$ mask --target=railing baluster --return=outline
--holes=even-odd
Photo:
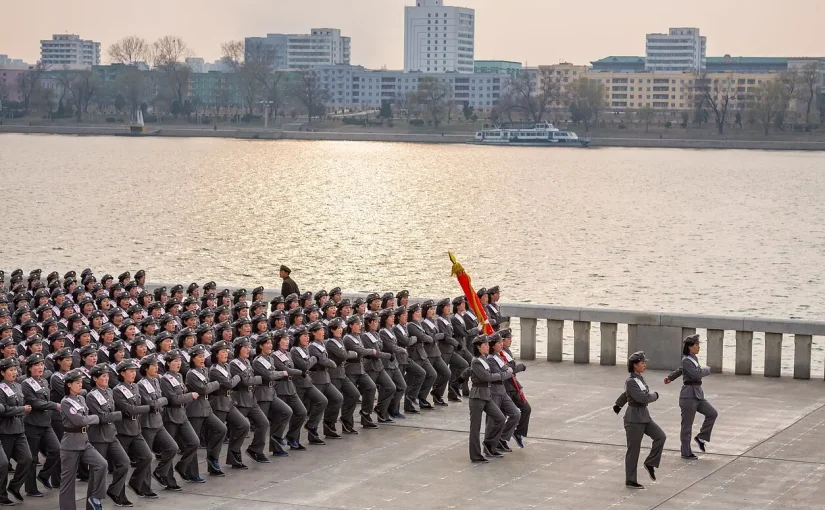
[[[590,359],[590,333],[591,323],[582,321],[574,321],[574,363],[589,363]]]
[[[765,333],[765,349],[764,374],[765,377],[781,377],[782,346],[782,339],[783,335],[779,333]]]
[[[560,320],[551,320],[547,319],[547,361],[554,362],[561,362],[563,358],[563,337],[564,321]]]
[[[735,370],[735,374],[740,375],[751,375],[752,371],[753,347],[753,331],[736,331],[736,347]]]
[[[600,364],[613,366],[616,365],[617,337],[617,333],[618,325],[615,323],[600,323],[601,336],[600,357]]]
[[[794,354],[794,379],[810,379],[811,365],[812,337],[811,335],[802,335],[798,334],[794,336],[795,347]]]
[[[537,320],[534,318],[520,318],[520,326],[521,330],[520,343],[520,358],[524,360],[535,360],[536,356],[536,328]]]

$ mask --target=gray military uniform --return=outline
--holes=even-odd
[[[365,370],[375,384],[378,390],[378,398],[375,409],[380,417],[386,417],[392,400],[396,391],[396,387],[390,375],[386,372],[384,362],[389,360],[394,356],[392,353],[384,352],[383,343],[378,332],[370,331],[361,334],[361,341],[365,348],[377,351],[377,355],[371,355],[364,360]]]
[[[505,360],[491,352],[487,358],[492,373],[501,373],[504,378],[500,381],[493,381],[491,388],[492,400],[506,417],[506,422],[501,434],[502,441],[509,441],[512,437],[513,433],[521,418],[521,413],[519,409],[506,392],[505,385],[510,378],[506,376],[505,371],[508,366]],[[488,416],[488,428],[491,421]]]
[[[390,413],[400,413],[400,408],[401,402],[407,390],[407,384],[402,372],[401,363],[406,367],[408,354],[405,348],[399,346],[398,340],[395,333],[394,328],[384,328],[380,330],[379,335],[383,352],[391,355],[391,358],[383,360],[385,371],[390,377],[395,386],[395,392],[388,407]]]
[[[505,422],[505,416],[492,400],[492,383],[503,381],[506,376],[506,372],[492,372],[489,362],[481,357],[474,357],[469,368],[471,385],[469,398],[470,418],[469,452],[471,460],[483,460],[480,438],[481,423],[482,413],[486,413],[488,421],[485,433],[485,443],[494,450],[500,439]]]
[[[349,361],[345,368],[346,375],[349,379],[356,387],[360,393],[362,401],[360,412],[362,416],[362,420],[369,418],[374,409],[376,387],[374,381],[365,373],[363,357],[372,356],[372,349],[367,349],[363,344],[360,338],[352,334],[347,334],[344,338],[344,345],[346,349],[357,353],[359,359]]]
[[[627,451],[625,460],[626,468],[626,481],[637,483],[637,468],[642,439],[645,435],[650,436],[653,442],[651,450],[644,463],[655,468],[659,467],[660,461],[666,438],[665,432],[651,419],[648,409],[648,404],[657,400],[659,396],[656,392],[651,393],[643,377],[634,372],[625,380],[625,390],[628,407],[624,416],[624,424],[627,440]]]
[[[334,432],[339,416],[343,401],[343,395],[332,383],[329,371],[337,368],[337,363],[331,359],[328,354],[327,349],[323,341],[312,341],[307,348],[308,354],[315,357],[318,361],[310,370],[310,375],[314,385],[327,399],[328,402],[324,412],[324,427],[331,428]]]
[[[670,374],[667,378],[672,381],[681,376],[683,377],[683,384],[680,394],[679,402],[681,411],[681,429],[680,433],[681,455],[687,457],[693,455],[691,448],[692,430],[695,415],[697,411],[705,417],[699,433],[696,437],[705,442],[710,442],[712,430],[718,415],[714,407],[705,399],[702,384],[702,378],[711,374],[710,368],[700,366],[698,359],[692,355],[685,355],[682,359],[681,367]]]
[[[262,378],[255,374],[249,359],[234,358],[229,364],[232,375],[240,378],[239,382],[234,388],[232,393],[237,410],[247,419],[254,430],[253,439],[249,447],[250,451],[263,455],[263,451],[269,434],[269,421],[259,406],[254,392],[262,383]],[[238,455],[241,450],[235,450]]]
[[[425,319],[421,322],[425,333],[431,337],[434,341],[428,344],[425,343],[425,350],[429,361],[437,375],[432,388],[431,392],[435,397],[442,398],[449,384],[451,372],[449,367],[442,357],[442,353],[440,346],[446,337],[445,333],[441,332],[437,323],[438,317],[430,319]]]
[[[143,404],[147,405],[151,408],[148,414],[141,415],[140,419],[143,436],[148,446],[154,451],[159,451],[161,456],[154,472],[161,477],[165,478],[171,485],[177,485],[174,477],[173,464],[174,458],[178,450],[178,446],[164,427],[163,418],[164,409],[168,402],[167,398],[161,395],[159,376],[151,378],[144,377],[137,385],[139,389]]]
[[[115,423],[117,438],[126,453],[136,464],[128,483],[132,487],[143,493],[151,491],[151,465],[153,454],[143,437],[139,417],[150,412],[150,406],[143,405],[137,383],[128,384],[124,382],[115,387],[113,391],[113,397],[115,404],[115,409],[121,412],[122,420]]]
[[[408,350],[411,360],[424,370],[425,376],[416,397],[419,401],[425,400],[432,389],[438,375],[438,373],[431,363],[427,356],[426,346],[433,343],[434,339],[424,331],[424,329],[420,322],[411,321],[407,323],[407,330],[410,340],[410,346]]]
[[[108,492],[119,497],[124,497],[126,479],[130,465],[130,459],[117,439],[116,428],[114,423],[122,420],[122,413],[115,410],[115,405],[112,390],[108,388],[101,389],[96,387],[87,395],[86,402],[90,414],[99,417],[99,424],[88,426],[88,436],[91,444],[112,467],[113,473],[112,483],[109,485]]]
[[[298,440],[300,436],[300,428],[303,424],[307,416],[307,410],[297,393],[293,380],[302,374],[301,370],[296,369],[288,353],[280,350],[275,350],[270,358],[275,369],[279,371],[284,371],[288,373],[288,377],[277,380],[274,389],[279,399],[289,406],[292,411],[292,413],[286,433],[286,438],[290,440]]]
[[[52,427],[52,415],[57,409],[57,403],[50,400],[50,387],[45,377],[37,379],[29,376],[21,385],[25,403],[32,406],[32,411],[24,417],[25,430],[29,448],[32,456],[42,452],[46,459],[40,473],[41,477],[48,480],[55,478],[59,475],[60,467],[60,447],[59,442]],[[38,491],[35,476],[35,469],[32,468],[26,480],[26,492],[33,493]]]
[[[241,382],[241,378],[237,375],[231,375],[229,366],[215,361],[210,368],[209,372],[210,380],[219,382],[219,389],[209,395],[209,400],[215,415],[226,425],[229,444],[227,451],[227,463],[234,464],[238,461],[232,452],[240,452],[244,439],[250,428],[249,422],[236,407],[232,395],[232,389]]]
[[[192,366],[186,375],[186,385],[189,390],[199,393],[198,399],[189,403],[186,408],[186,414],[192,427],[196,434],[203,434],[206,441],[207,459],[218,461],[224,438],[227,432],[227,426],[215,415],[209,402],[209,396],[220,389],[219,382],[209,380],[208,368],[204,367],[197,368]],[[197,459],[195,456],[195,460],[190,463],[186,473],[190,479],[200,477]]]
[[[188,418],[186,410],[187,406],[193,402],[192,393],[186,388],[182,375],[178,372],[167,371],[160,379],[161,394],[167,399],[168,403],[163,412],[163,422],[167,432],[177,444],[181,454],[181,458],[176,466],[179,472],[185,473],[190,472],[190,465],[197,462],[197,452],[200,441]]]
[[[399,353],[397,357],[399,368],[404,378],[406,384],[405,401],[404,407],[406,411],[415,410],[413,404],[417,401],[419,394],[427,376],[427,373],[417,362],[410,359],[410,351],[418,340],[409,336],[406,325],[396,324],[392,329],[398,346],[400,351],[405,351],[403,355]]]
[[[0,461],[4,461],[0,466],[0,494],[6,495],[6,483],[9,464],[8,459],[15,459],[17,464],[14,478],[9,482],[8,487],[16,490],[20,489],[29,475],[29,470],[33,468],[32,459],[25,433],[24,419],[25,411],[25,399],[21,385],[15,382],[0,382],[0,403],[5,407],[0,415],[0,441],[5,458]]]
[[[330,359],[336,363],[336,368],[328,370],[332,385],[336,387],[341,394],[343,399],[340,411],[340,418],[343,424],[351,428],[354,426],[354,413],[360,398],[360,393],[353,383],[347,378],[346,371],[346,366],[351,362],[357,362],[358,356],[357,352],[347,350],[342,342],[342,338],[331,337],[325,342],[325,346]]]
[[[281,440],[293,413],[292,409],[282,400],[277,395],[276,386],[280,380],[284,378],[283,371],[277,370],[272,361],[272,353],[266,356],[260,355],[253,360],[252,365],[255,374],[261,378],[262,384],[255,389],[255,396],[262,413],[268,418],[270,430],[270,452],[275,450],[274,440]]]
[[[61,480],[59,496],[59,509],[64,510],[75,510],[76,506],[75,495],[75,484],[77,472],[81,462],[89,467],[90,477],[87,492],[87,498],[95,498],[102,501],[106,496],[107,462],[90,443],[87,436],[88,426],[99,424],[99,417],[95,415],[89,415],[85,400],[82,396],[67,396],[60,402],[64,433],[60,443],[61,459]]]
[[[308,419],[306,425],[308,429],[316,430],[322,419],[328,402],[326,397],[313,385],[311,378],[308,372],[317,362],[317,358],[310,356],[304,348],[296,345],[290,352],[291,359],[296,369],[300,370],[302,375],[293,379],[297,393],[299,397],[308,411]]]

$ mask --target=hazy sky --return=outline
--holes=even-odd
[[[644,55],[645,32],[665,32],[671,26],[695,26],[708,38],[708,55],[793,56],[825,56],[825,32],[820,28],[825,15],[825,0],[653,0],[620,1],[610,0],[557,1],[540,0],[445,0],[446,5],[459,5],[476,9],[476,59],[506,59],[534,65],[568,61],[581,64],[609,55]],[[352,63],[377,68],[385,65],[391,69],[403,68],[403,5],[414,5],[414,0],[76,0],[39,0],[34,3],[0,0],[0,53],[34,63],[39,57],[39,39],[49,39],[53,33],[78,33],[82,38],[101,41],[103,63],[109,61],[104,48],[124,35],[138,35],[150,40],[168,34],[181,36],[198,56],[213,60],[220,57],[220,42],[273,32],[306,33],[313,27],[339,28],[352,39]]]

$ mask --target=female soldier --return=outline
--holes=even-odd
[[[407,330],[410,340],[410,347],[407,348],[410,355],[410,360],[414,362],[425,371],[425,378],[416,397],[420,408],[430,410],[434,408],[427,400],[427,396],[432,389],[438,375],[438,373],[429,361],[426,346],[434,343],[433,337],[425,333],[423,325],[421,323],[421,307],[418,303],[408,307],[408,317]]]
[[[143,405],[138,385],[134,382],[137,376],[138,365],[135,359],[127,359],[117,364],[117,371],[120,382],[113,391],[115,409],[122,412],[122,421],[115,423],[118,441],[131,460],[135,462],[135,467],[127,484],[139,497],[153,499],[159,498],[151,489],[151,464],[153,455],[143,436],[139,418],[151,411],[150,406]]]
[[[340,318],[334,318],[328,323],[329,339],[324,343],[330,359],[337,364],[336,368],[328,370],[331,383],[342,395],[342,402],[340,414],[340,418],[342,425],[342,431],[346,434],[358,435],[358,433],[354,428],[354,412],[360,398],[360,392],[347,377],[345,367],[350,361],[357,360],[358,356],[356,352],[347,350],[343,343],[343,337],[344,321]],[[333,304],[329,309],[335,308]]]
[[[82,463],[89,467],[90,475],[87,494],[87,508],[94,510],[102,510],[101,501],[106,498],[107,462],[90,443],[87,436],[87,426],[99,424],[99,416],[89,414],[84,397],[81,396],[83,374],[78,370],[73,370],[63,377],[65,398],[59,403],[64,432],[60,445],[61,478],[59,500],[59,509],[64,510],[75,510],[75,484],[78,467]]]
[[[644,464],[652,480],[656,481],[655,470],[659,465],[666,437],[665,433],[652,419],[647,408],[648,404],[657,400],[659,396],[657,392],[651,393],[642,375],[646,368],[646,360],[644,352],[639,351],[631,354],[628,360],[628,370],[630,374],[625,382],[625,389],[628,408],[624,417],[624,425],[627,439],[626,470],[626,484],[627,488],[644,489],[642,485],[637,482],[637,465],[643,436],[648,435],[653,441],[651,451]]]
[[[270,426],[269,451],[277,456],[288,456],[287,452],[282,448],[283,435],[293,413],[290,407],[277,397],[275,388],[279,380],[290,377],[287,371],[280,371],[275,368],[272,361],[272,345],[271,336],[269,332],[258,335],[256,342],[256,350],[257,354],[252,363],[253,372],[262,379],[262,384],[255,389],[255,397],[262,412],[268,419]]]
[[[176,442],[181,455],[179,462],[174,466],[174,470],[186,481],[192,481],[189,477],[190,464],[197,461],[197,451],[199,444],[199,439],[187,417],[186,408],[191,402],[198,399],[199,395],[196,391],[188,391],[184,383],[184,379],[180,372],[182,359],[181,350],[175,349],[165,354],[167,371],[160,379],[160,392],[167,399],[168,403],[163,412],[163,424],[170,437]]]
[[[307,416],[307,411],[298,394],[293,381],[302,376],[302,371],[295,367],[288,352],[289,346],[289,340],[286,330],[278,329],[272,333],[273,342],[277,349],[270,359],[275,369],[287,373],[289,377],[276,381],[275,390],[278,398],[290,407],[292,414],[286,434],[286,442],[281,435],[275,438],[280,447],[289,444],[291,449],[298,450],[306,450],[300,443],[300,429]]]
[[[186,385],[189,390],[198,394],[198,398],[191,404],[186,407],[186,414],[195,433],[205,438],[205,444],[207,452],[207,469],[211,476],[224,476],[218,460],[227,429],[223,423],[213,412],[207,396],[218,390],[220,385],[218,381],[210,381],[208,371],[204,364],[208,348],[203,345],[196,345],[190,351],[191,368],[186,375]],[[184,480],[197,483],[203,483],[203,479],[199,474],[197,458],[196,456],[186,469]]]
[[[520,448],[524,448],[523,437],[527,436],[531,411],[531,406],[523,396],[522,388],[520,384],[517,380],[515,374],[526,370],[526,366],[520,363],[516,363],[513,355],[510,349],[512,342],[512,334],[510,329],[502,329],[499,332],[503,340],[503,348],[500,355],[513,370],[514,376],[506,380],[504,385],[508,395],[521,412],[521,416],[518,424],[513,433],[513,437]]]
[[[698,435],[693,438],[702,452],[706,451],[706,443],[710,441],[712,430],[718,414],[714,407],[705,399],[702,387],[702,378],[711,374],[710,368],[700,366],[697,356],[700,349],[699,335],[695,334],[685,338],[683,342],[683,355],[681,367],[664,379],[665,385],[681,376],[684,376],[679,402],[682,416],[680,437],[682,458],[688,460],[698,459],[692,452],[690,443],[694,418],[697,411],[705,417],[702,426]]]
[[[337,363],[331,359],[324,343],[325,329],[321,321],[314,321],[309,325],[308,330],[312,340],[307,349],[308,354],[316,358],[317,362],[310,371],[312,381],[315,387],[326,397],[328,402],[324,412],[323,427],[325,437],[335,439],[341,438],[336,429],[336,424],[339,418],[343,397],[339,390],[332,384],[329,371],[337,368]]]
[[[228,446],[226,462],[235,469],[247,469],[239,455],[242,444],[250,428],[249,421],[238,410],[232,398],[232,391],[241,381],[240,376],[230,374],[231,369],[227,363],[229,344],[220,340],[211,347],[211,356],[212,362],[209,373],[209,379],[219,383],[219,389],[208,397],[214,413],[227,426]]]
[[[50,395],[50,400],[58,405],[65,396],[64,381],[65,376],[71,369],[72,363],[71,348],[65,347],[54,352],[53,357],[55,369],[49,381]],[[61,440],[63,435],[62,416],[58,408],[52,413],[52,427],[58,440]],[[51,486],[59,486],[60,482],[59,474],[51,478]]]
[[[301,376],[295,378],[295,384],[298,395],[310,413],[305,428],[309,431],[308,438],[309,444],[322,445],[326,444],[317,433],[317,428],[321,421],[328,403],[327,398],[313,385],[309,372],[317,362],[317,358],[308,354],[309,334],[305,327],[301,326],[294,329],[294,345],[290,352],[291,359],[296,369],[301,370]],[[293,449],[300,449],[300,443],[295,443],[298,445]],[[292,441],[289,446],[293,448]]]
[[[140,416],[141,431],[147,445],[154,451],[159,451],[161,456],[158,464],[152,473],[152,477],[167,490],[176,491],[182,491],[175,480],[172,463],[179,448],[163,426],[163,411],[168,402],[167,398],[162,396],[158,376],[158,354],[150,354],[140,360],[140,373],[142,377],[138,385],[142,403],[149,406],[150,412]]]
[[[469,398],[470,418],[469,447],[470,458],[473,463],[481,463],[488,462],[483,454],[479,436],[481,427],[482,412],[487,415],[488,425],[485,431],[484,452],[487,456],[496,458],[503,456],[496,449],[506,419],[503,414],[493,401],[491,387],[493,382],[501,381],[512,375],[512,369],[506,367],[504,372],[493,373],[489,363],[486,358],[489,353],[488,336],[479,334],[473,341],[473,350],[474,357],[468,369],[471,385]]]
[[[395,335],[399,347],[404,349],[404,353],[398,357],[399,368],[403,376],[407,387],[404,399],[404,412],[414,414],[420,413],[417,407],[418,396],[427,374],[424,369],[411,359],[409,354],[418,340],[409,336],[407,329],[408,316],[406,306],[402,305],[394,310],[395,324],[392,330]]]
[[[182,378],[184,378],[190,367],[190,358],[189,351],[196,343],[197,334],[195,329],[191,328],[185,328],[178,334],[177,341],[177,347],[179,351],[181,364],[180,367],[179,372]]]
[[[115,409],[112,391],[109,387],[110,370],[108,364],[98,364],[89,371],[96,387],[87,394],[87,403],[90,415],[98,416],[100,424],[88,426],[88,433],[89,441],[100,454],[108,462],[113,474],[112,481],[107,490],[107,496],[118,506],[132,506],[125,493],[125,485],[130,465],[130,460],[116,436],[116,426],[113,424],[122,420],[122,412]]]
[[[385,352],[378,331],[379,326],[378,315],[375,311],[367,311],[364,318],[366,329],[361,335],[362,344],[365,348],[374,350],[375,354],[368,356],[364,363],[366,372],[373,381],[378,389],[378,399],[375,409],[379,423],[389,423],[394,421],[389,415],[389,407],[396,391],[396,387],[390,375],[385,371],[384,362],[395,359],[394,354]]]
[[[253,341],[257,340],[258,336],[263,334],[268,331],[267,317],[264,315],[256,315],[251,319],[252,323],[252,333],[251,338]]]
[[[424,343],[424,347],[429,361],[433,368],[437,374],[431,393],[435,405],[444,407],[448,405],[443,399],[444,392],[449,384],[451,373],[449,368],[442,358],[442,353],[439,346],[447,335],[440,332],[437,324],[435,304],[433,300],[427,300],[422,303],[422,311],[423,319],[421,324],[426,335],[430,336],[434,341],[430,343]]]
[[[246,452],[253,460],[259,463],[270,463],[269,459],[263,452],[269,432],[269,421],[258,405],[255,395],[255,389],[262,384],[262,378],[255,373],[251,365],[250,358],[251,343],[248,336],[240,336],[233,342],[234,350],[234,356],[230,366],[230,372],[232,376],[238,376],[240,381],[233,389],[232,396],[237,409],[249,422],[254,429],[253,439]],[[240,463],[242,458],[240,450],[229,451]]]
[[[385,372],[390,378],[394,384],[396,389],[388,407],[388,413],[391,418],[406,418],[400,411],[400,407],[401,401],[405,394],[407,386],[400,368],[401,358],[406,362],[407,352],[403,347],[399,347],[397,339],[393,329],[395,319],[394,310],[391,308],[384,308],[379,315],[380,319],[379,322],[380,330],[379,335],[383,352],[392,356],[388,359],[382,360],[384,365]],[[394,295],[390,294],[394,302]]]
[[[42,353],[37,353],[29,356],[26,360],[27,373],[29,377],[22,382],[22,388],[25,404],[30,405],[32,410],[24,418],[25,431],[29,449],[33,456],[43,452],[46,461],[37,477],[47,489],[52,487],[50,481],[60,471],[60,448],[58,440],[51,426],[53,412],[59,409],[59,405],[50,400],[50,389],[47,381],[44,377],[45,364]],[[36,497],[41,494],[37,486],[35,475],[35,467],[30,470],[25,482],[27,494]]]
[[[32,405],[26,404],[21,386],[16,382],[17,378],[18,361],[14,356],[0,360],[0,375],[3,379],[0,383],[0,403],[3,407],[0,417],[0,440],[4,454],[0,461],[0,502],[7,504],[9,494],[21,503],[24,497],[19,493],[29,474],[29,470],[33,468],[32,459],[25,433],[24,417],[32,411]],[[15,477],[6,484],[9,462],[12,458],[16,461]]]
[[[463,347],[463,343],[456,339],[452,323],[452,318],[450,314],[451,302],[449,298],[444,298],[437,303],[436,308],[438,331],[444,335],[443,339],[439,343],[439,347],[442,359],[449,369],[451,374],[447,382],[448,394],[448,400],[456,402],[461,402],[461,388],[457,381],[458,377],[467,368],[469,364],[461,354]],[[443,392],[438,395],[443,398]]]
[[[285,327],[285,318],[286,316],[283,310],[276,310],[272,312],[269,318],[269,324],[270,330],[274,331]]]
[[[507,442],[512,436],[514,431],[520,420],[521,414],[518,408],[507,394],[504,385],[508,378],[505,378],[501,381],[493,381],[491,388],[492,400],[506,418],[506,422],[503,428],[500,436],[500,440],[495,446],[500,450],[507,452],[512,452]],[[487,357],[492,372],[497,373],[504,372],[509,366],[501,356],[503,345],[501,337],[497,332],[488,337],[490,348],[490,352]],[[488,426],[492,421],[488,419]],[[488,434],[485,431],[485,439]]]
[[[114,390],[119,382],[117,376],[117,366],[126,358],[127,346],[122,340],[113,341],[109,348],[109,353],[108,364],[110,368],[109,387]]]
[[[375,430],[379,426],[372,421],[371,414],[374,410],[374,402],[376,389],[375,382],[365,373],[363,358],[367,356],[376,356],[378,351],[364,347],[361,337],[361,319],[357,314],[347,317],[347,334],[344,338],[344,345],[347,350],[357,353],[357,359],[348,360],[345,370],[348,378],[361,394],[361,405],[360,414],[362,427]]]

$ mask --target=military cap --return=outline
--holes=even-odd
[[[181,321],[185,321],[191,318],[196,318],[198,317],[196,312],[192,311],[184,311],[180,316]]]
[[[233,340],[233,347],[236,348],[244,346],[250,346],[251,344],[250,338],[247,336],[240,336]]]
[[[218,296],[216,297],[230,296],[230,292],[228,288],[227,290],[226,288],[216,294]]]
[[[503,339],[512,337],[512,332],[510,328],[506,328],[499,330],[498,333],[502,338]]]
[[[23,273],[22,269],[16,269],[12,271],[11,276],[12,277],[18,276],[22,276],[23,274]]]
[[[205,308],[200,311],[198,315],[201,320],[201,321],[206,317],[214,317],[215,313],[211,309]]]
[[[145,271],[141,269],[136,272],[134,277],[135,279],[135,280],[145,277]]]
[[[498,285],[492,287],[487,290],[487,294],[490,295],[496,294],[500,292],[500,289]]]
[[[97,354],[97,346],[91,343],[84,346],[80,349],[80,357],[83,358],[87,357],[89,355],[93,354]]]
[[[0,293],[0,303],[4,303],[6,304],[9,302],[8,299],[4,293]]]
[[[337,305],[339,309],[345,307],[349,306],[350,307],[352,306],[350,300],[346,298],[344,298]]]
[[[378,319],[378,315],[376,312],[372,311],[366,311],[364,315],[364,321],[366,322],[376,320]]]
[[[313,333],[318,330],[322,330],[326,328],[325,327],[324,324],[319,321],[316,321],[311,323],[308,327],[308,332]]]
[[[137,305],[131,305],[126,309],[127,314],[131,316],[133,314],[137,313],[141,313],[143,312],[143,308],[141,306]]]
[[[403,291],[399,291],[396,295],[396,299],[400,300],[401,299],[405,297],[409,297],[409,291],[407,290],[401,290]]]
[[[42,322],[42,327],[44,331],[48,329],[52,324],[54,324],[58,323],[58,320],[53,316],[46,319]]]
[[[160,345],[163,341],[168,340],[173,340],[175,336],[171,333],[167,331],[163,331],[155,337],[155,344]]]
[[[104,363],[100,363],[95,365],[89,369],[89,373],[90,377],[99,377],[109,372],[109,366]]]
[[[280,265],[280,271],[287,272],[285,273],[290,274],[291,272],[290,268],[284,265]]]
[[[43,288],[39,288],[35,293],[34,295],[35,299],[37,299],[41,297],[50,297],[50,293]]]
[[[59,279],[60,277],[58,272],[57,271],[53,271],[47,275],[47,280]]]
[[[437,302],[437,308],[441,308],[441,307],[450,305],[452,303],[451,302],[450,298],[443,298]]]
[[[224,341],[220,341],[213,344],[212,345],[210,349],[211,353],[214,354],[221,350],[228,350],[230,347],[228,343]]]
[[[362,298],[359,297],[354,300],[353,305],[354,306],[356,307],[366,303],[366,301]]]
[[[342,318],[338,317],[336,318],[335,318],[330,321],[328,326],[330,330],[331,331],[339,328],[343,328],[345,326],[345,322]]]
[[[240,301],[233,306],[233,311],[237,311],[241,309],[247,309],[250,307],[248,302],[244,301]]]
[[[378,315],[382,318],[386,318],[392,315],[394,315],[394,309],[390,308],[386,308],[384,309],[379,311]]]
[[[67,337],[67,333],[66,331],[62,329],[58,329],[58,330],[48,336],[48,339],[50,343],[52,343],[56,340],[61,338],[65,340]]]
[[[24,306],[19,306],[15,309],[14,314],[15,319],[16,318],[20,318],[19,317],[26,312],[30,312],[30,310],[27,304]]]
[[[123,311],[121,308],[117,307],[112,307],[107,313],[109,319],[112,320],[114,316],[121,316]]]
[[[170,293],[173,294],[180,292],[182,293],[184,290],[184,289],[182,284],[176,284],[171,288]]]
[[[247,317],[242,317],[235,321],[233,324],[234,327],[239,327],[246,324],[251,324],[251,320]]]
[[[352,315],[348,317],[347,316],[346,323],[348,326],[353,324],[356,323],[360,323],[361,321],[360,317],[357,315]]]
[[[479,345],[483,343],[485,343],[489,341],[487,335],[478,335],[473,339],[472,344],[475,345]]]
[[[161,327],[170,322],[175,322],[175,317],[168,313],[165,313],[159,318],[158,322]]]
[[[139,363],[141,367],[146,366],[148,366],[154,364],[158,364],[158,355],[154,353],[147,355],[140,359]]]
[[[127,346],[125,342],[121,340],[114,340],[108,347],[110,354],[114,354],[116,351],[121,350],[125,351],[127,350]]]
[[[197,304],[197,300],[193,297],[191,296],[187,296],[189,297],[184,298],[181,303],[184,308],[189,306],[193,304]]]
[[[259,314],[251,318],[251,323],[255,324],[256,323],[261,322],[265,322],[267,321],[267,317],[263,314]]]
[[[183,338],[190,337],[195,337],[196,335],[196,329],[187,327],[182,329],[181,329],[179,333],[178,332],[178,337],[179,343]]]
[[[72,356],[72,349],[68,347],[64,347],[56,351],[52,354],[53,358],[58,361],[62,359],[69,358]]]
[[[101,310],[95,309],[89,314],[88,318],[90,321],[94,319],[99,317],[101,318],[105,316],[105,315]]]
[[[226,329],[231,329],[232,326],[229,321],[225,321],[221,323],[220,323],[215,326],[215,330],[216,334],[221,334],[219,333]]]
[[[699,334],[696,334],[685,337],[682,342],[686,345],[691,346],[696,344],[700,342],[700,336]]]
[[[60,295],[64,295],[66,294],[65,290],[59,287],[57,287],[51,292],[50,297],[53,299]]]
[[[231,293],[235,297],[243,296],[247,294],[247,293],[246,289],[243,288],[237,289]]]
[[[10,316],[9,310],[5,308],[1,308],[3,309],[0,309],[0,317],[6,317]]]
[[[301,308],[297,307],[288,312],[291,317],[294,316],[301,315],[303,314],[303,310]]]
[[[101,279],[101,283],[103,283],[110,280],[113,280],[114,278],[113,276],[107,273]]]
[[[120,281],[127,280],[131,278],[131,275],[129,271],[127,271],[122,273],[118,276],[118,280]]]
[[[413,303],[415,304],[410,305],[407,310],[409,314],[411,314],[417,311],[420,311],[422,308],[421,304],[417,303]]]
[[[154,289],[153,294],[157,297],[158,297],[164,294],[167,294],[167,290],[165,286],[163,286]]]
[[[132,280],[130,281],[129,281],[124,285],[124,289],[127,290],[132,289],[130,288],[135,288],[138,286],[136,282]]]
[[[294,333],[294,335],[296,338],[302,335],[307,334],[308,334],[308,331],[306,327],[302,325],[295,328]]]
[[[405,314],[407,313],[407,309],[404,305],[396,307],[393,311],[393,314],[397,317],[401,315],[401,314]]]
[[[422,309],[428,309],[433,307],[435,303],[434,302],[432,299],[428,299],[424,301],[421,304]]]
[[[492,334],[488,336],[488,341],[491,345],[495,343],[500,342],[502,341],[502,337],[497,333]]]
[[[167,352],[166,351],[164,358],[166,362],[172,361],[174,359],[179,359],[183,356],[182,355],[181,351],[178,349],[173,349]]]
[[[265,309],[266,308],[266,304],[262,301],[258,300],[259,301],[254,301],[250,304],[250,308],[254,310],[260,307],[264,308]]]
[[[335,287],[329,292],[329,296],[339,295],[342,294],[342,289],[339,287]]]
[[[173,306],[182,304],[180,300],[176,298],[171,298],[166,301],[164,308],[167,311],[171,310]]]
[[[299,298],[298,294],[292,293],[288,295],[287,295],[284,300],[285,302],[286,303],[294,301],[297,301]]]
[[[271,334],[272,338],[278,340],[278,339],[288,337],[288,330],[283,328],[282,328],[272,331]]]
[[[646,356],[644,352],[642,351],[638,351],[633,353],[629,356],[628,360],[630,363],[634,363],[642,361],[646,361]]]
[[[270,304],[276,305],[285,302],[285,298],[283,296],[279,295],[277,296],[275,296],[270,302]]]
[[[4,338],[0,339],[0,349],[4,349],[6,347],[10,345],[14,345],[14,341],[12,337],[7,337],[9,338]],[[2,328],[0,331],[1,331],[7,328]]]
[[[138,365],[135,360],[131,359],[125,359],[119,363],[116,367],[116,369],[119,374],[127,370],[131,369],[136,370],[138,369]]]
[[[117,282],[115,283],[114,283],[110,286],[109,291],[113,293],[115,291],[123,290],[123,286],[121,283]],[[164,289],[165,292],[165,286],[163,289]]]
[[[481,298],[483,296],[487,294],[487,289],[483,287],[476,292],[477,296],[477,297]]]
[[[188,350],[191,357],[201,356],[205,356],[206,352],[208,351],[206,346],[202,344],[197,344]]]
[[[306,300],[311,300],[313,296],[312,292],[308,291],[307,291],[300,296],[301,299]]]
[[[82,371],[78,369],[73,369],[66,373],[63,379],[64,385],[68,383],[78,382],[82,380],[84,375]]]
[[[82,278],[81,282],[83,286],[85,286],[89,283],[94,283],[96,282],[96,278],[92,275],[86,275],[86,276]]]
[[[81,277],[85,277],[93,274],[92,270],[89,268],[85,268],[81,273]]]
[[[87,326],[83,325],[74,333],[75,337],[78,337],[84,334],[90,334],[91,332],[90,328]]]
[[[140,321],[139,324],[141,328],[144,328],[150,325],[157,325],[157,320],[152,316],[147,316]]]
[[[30,346],[38,343],[42,343],[44,339],[43,338],[40,334],[35,334],[25,339],[25,344],[26,346]]]
[[[286,315],[286,313],[282,310],[274,310],[270,315],[271,320],[285,319]]]
[[[365,302],[369,303],[375,300],[380,300],[381,298],[379,294],[374,292],[373,293],[369,293],[366,297]]]
[[[254,294],[264,293],[264,288],[263,286],[259,286],[255,288],[254,288],[251,293]]]
[[[311,312],[315,311],[315,312],[319,311],[319,307],[318,306],[314,304],[310,304],[310,305],[304,308],[303,310],[305,314],[309,314]]]
[[[186,290],[187,294],[192,294],[193,291],[199,288],[199,285],[195,282],[191,282],[193,283],[190,283]]]
[[[462,303],[466,302],[466,297],[462,295],[460,296],[456,296],[456,297],[452,299],[452,304],[456,306],[461,304]]]
[[[229,307],[225,305],[218,307],[215,310],[215,316],[220,315],[223,313],[231,314],[231,311]]]
[[[321,297],[328,296],[328,294],[326,290],[323,289],[318,291],[313,296],[316,301],[320,299]]]
[[[258,336],[255,339],[255,346],[259,346],[272,339],[272,335],[269,331],[256,335]]]
[[[125,318],[121,324],[120,327],[120,331],[123,332],[130,326],[134,326],[136,325],[135,321],[130,318]]]
[[[33,327],[35,328],[39,328],[39,326],[36,320],[32,319],[28,319],[21,324],[21,329],[25,331],[25,330]]]
[[[212,281],[210,281],[203,285],[204,290],[216,289],[217,285],[216,286],[216,282]]]
[[[25,364],[29,367],[34,365],[38,363],[44,363],[45,359],[42,353],[33,353],[25,359]]]
[[[141,334],[142,335],[136,335],[130,343],[130,346],[146,345],[147,341],[147,340],[146,336]]]
[[[115,332],[117,328],[116,327],[115,325],[110,322],[106,322],[108,323],[104,323],[101,327],[100,333],[101,335],[108,332]]]
[[[337,305],[334,301],[330,300],[324,303],[321,308],[325,313],[329,308],[333,307],[337,309]]]

